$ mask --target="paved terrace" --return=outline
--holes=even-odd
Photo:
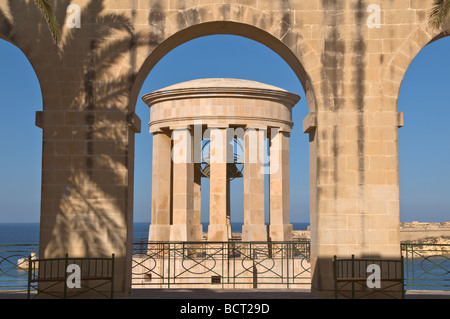
[[[116,297],[116,299],[183,299],[187,300],[200,299],[238,299],[242,300],[259,299],[317,299],[309,290],[293,289],[280,289],[274,290],[268,289],[246,290],[206,289],[135,289],[130,296],[122,297]],[[411,290],[406,292],[406,299],[450,299],[450,291],[433,291]],[[27,296],[26,291],[0,291],[0,299],[26,299]]]

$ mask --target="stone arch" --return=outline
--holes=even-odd
[[[386,106],[396,111],[398,106],[398,100],[399,94],[404,77],[410,65],[414,59],[423,48],[429,44],[442,38],[450,35],[450,28],[444,30],[436,31],[431,30],[428,25],[428,22],[424,22],[409,35],[405,41],[401,44],[389,63],[383,76],[382,95],[386,104]]]
[[[388,95],[387,99],[389,108],[406,114],[410,112],[409,105],[403,105],[403,110],[399,111],[400,96],[402,93],[405,78],[412,65],[426,47],[431,44],[450,35],[450,25],[447,24],[444,28],[437,30],[430,29],[428,22],[424,22],[409,34],[398,49],[389,63],[384,75],[383,84],[384,93]],[[410,138],[405,135],[402,139],[397,141],[397,149],[401,143],[407,143]],[[408,120],[404,125],[414,129],[415,123],[411,126]],[[401,212],[409,209],[405,208],[399,211],[399,215],[403,217]],[[418,143],[415,147],[415,152],[419,152]],[[399,189],[405,187],[401,183],[399,182]],[[399,163],[399,168],[403,167]],[[423,117],[421,120],[424,121]],[[423,111],[422,109],[419,113]]]
[[[219,17],[199,6],[177,12],[163,18],[165,12],[150,13],[149,19],[153,16],[154,21],[161,21],[165,28],[158,27],[158,22],[151,30],[147,37],[148,45],[139,44],[134,51],[125,56],[124,60],[135,61],[136,71],[133,84],[129,94],[128,113],[134,113],[142,86],[155,65],[170,52],[179,46],[194,39],[211,35],[231,35],[244,37],[264,45],[280,56],[291,68],[299,80],[305,93],[310,116],[306,119],[307,123],[306,127],[309,134],[315,127],[315,114],[318,108],[318,96],[322,83],[327,83],[326,76],[322,71],[322,62],[320,57],[310,44],[288,23],[286,17],[279,17],[273,13],[252,8],[247,8],[245,17],[236,15],[236,19]],[[134,140],[130,140],[129,151],[130,161],[134,154]],[[314,145],[311,153],[311,142],[310,147],[310,161],[316,162]],[[206,16],[194,20],[195,12],[207,12]],[[184,22],[173,28],[174,20],[180,19],[181,16]],[[310,178],[314,181],[315,167],[310,170]],[[134,172],[130,172],[129,177],[134,176]],[[262,23],[263,20],[270,21],[270,23]],[[122,69],[119,74],[126,73]],[[302,130],[302,122],[298,127]],[[166,21],[172,21],[171,25]],[[173,27],[167,28],[167,24]],[[125,63],[123,69],[127,67]]]
[[[46,82],[48,82],[48,77],[42,75],[46,72],[42,72],[39,63],[34,60],[36,59],[30,58],[30,54],[25,51],[21,46],[13,41],[8,37],[1,33],[0,34],[0,41],[2,40],[7,42],[19,49],[30,64],[38,80],[43,101],[42,102],[42,106],[43,108],[45,104],[44,102],[45,98],[44,93],[44,87]],[[46,60],[48,60],[44,57],[41,58]]]
[[[54,61],[53,57],[58,53],[50,49],[46,52],[41,51],[36,47],[39,46],[38,40],[37,42],[22,41],[18,41],[0,32],[0,39],[7,41],[19,49],[30,64],[37,78],[39,85],[42,98],[40,110],[36,115],[36,125],[43,129],[44,111],[49,110],[56,110],[61,108],[61,82],[56,79],[58,78],[57,69],[53,67],[54,65]],[[0,31],[2,26],[0,24]]]
[[[9,188],[5,192],[6,196],[11,196],[7,202],[12,204],[12,209],[8,214],[25,222],[36,223],[35,217],[39,222],[41,204],[40,197],[42,178],[42,155],[42,135],[35,133],[40,131],[34,125],[36,119],[35,114],[43,109],[43,100],[42,79],[39,75],[36,66],[22,48],[4,34],[0,33],[0,41],[2,45],[0,54],[13,50],[15,58],[11,59],[8,57],[0,68],[0,79],[9,88],[13,82],[16,88],[23,93],[17,95],[15,91],[6,90],[3,99],[2,116],[10,123],[14,123],[15,134],[11,134],[11,125],[5,125],[1,139],[6,142],[2,151],[5,156],[5,163],[9,164],[3,167],[3,171],[10,171],[16,174],[2,177],[2,186]],[[14,201],[16,191],[30,192],[29,202]],[[12,70],[14,74],[5,70]],[[13,146],[20,144],[20,148]]]
[[[161,31],[155,27],[147,36],[148,45],[140,43],[134,51],[125,56],[124,60],[133,60],[136,66],[136,71],[133,84],[129,94],[128,113],[134,114],[140,91],[146,79],[156,64],[170,52],[179,46],[194,39],[211,35],[228,35],[241,36],[260,43],[266,46],[280,56],[291,68],[299,80],[305,93],[310,114],[314,116],[317,111],[321,85],[328,82],[322,70],[322,62],[320,56],[306,40],[285,21],[269,12],[264,12],[252,8],[252,19],[249,12],[245,19],[219,19],[213,14],[194,23],[187,22],[170,30]],[[172,18],[168,17],[162,18],[165,13],[158,13],[157,18],[162,20],[174,20],[184,14],[183,20],[188,15],[192,15],[199,8],[195,7],[184,11],[172,14]],[[267,27],[257,23],[251,23],[251,20],[256,21],[264,15],[269,17],[272,25]],[[134,140],[130,140],[128,156],[134,156]],[[310,152],[310,161],[316,162],[316,154],[313,146],[313,152]],[[315,168],[310,169],[311,180],[314,180]],[[130,169],[129,177],[134,176],[134,167]],[[125,74],[126,63],[119,73]],[[315,121],[308,116],[308,120]],[[303,123],[299,123],[300,130]]]
[[[323,79],[327,77],[322,71],[322,66],[321,58],[308,42],[289,24],[286,18],[276,16],[275,14],[255,9],[247,9],[245,17],[236,15],[236,19],[227,18],[221,20],[212,13],[201,18],[191,20],[189,17],[195,16],[194,12],[209,12],[204,10],[204,6],[200,6],[173,13],[163,19],[164,13],[150,13],[149,19],[153,17],[157,21],[162,21],[166,27],[169,21],[173,21],[182,17],[185,22],[172,29],[164,27],[164,35],[160,29],[152,27],[147,39],[148,45],[139,44],[134,52],[130,52],[123,60],[135,60],[136,70],[134,81],[129,96],[128,113],[134,113],[142,86],[155,65],[170,52],[179,46],[194,39],[210,35],[230,35],[241,36],[255,41],[266,46],[280,56],[290,67],[296,75],[304,90],[309,111],[312,117],[308,116],[307,130],[314,129],[315,125],[315,114],[318,108],[317,104],[320,84],[329,82]],[[129,156],[134,157],[134,139],[129,146]],[[310,160],[315,161],[314,148]],[[302,129],[302,123],[298,123],[298,130]],[[312,169],[309,175],[314,175],[316,170]],[[263,20],[270,21],[270,23],[262,23]],[[122,74],[127,72],[123,70],[118,73]],[[134,176],[130,171],[129,177]]]
[[[146,78],[156,64],[168,53],[180,45],[189,41],[203,36],[225,34],[240,36],[256,41],[266,46],[271,49],[287,62],[297,76],[305,92],[310,113],[316,112],[316,94],[314,89],[315,85],[323,80],[323,75],[320,71],[321,62],[319,57],[309,44],[285,22],[272,16],[273,25],[285,25],[282,29],[287,29],[284,33],[279,30],[272,27],[269,31],[260,27],[238,21],[225,21],[221,20],[204,22],[197,24],[193,24],[186,27],[175,30],[158,42],[156,47],[146,56],[142,52],[145,48],[138,49],[137,59],[140,60],[138,71],[130,93],[129,108],[129,112],[134,112],[138,97],[139,92]],[[153,35],[150,34],[150,41]],[[255,17],[260,15],[255,14]]]
[[[206,17],[190,20],[195,12],[202,12],[197,6],[177,13],[172,13],[172,17],[163,16],[167,13],[154,13],[153,20],[149,16],[149,21],[159,21],[166,26],[170,23],[166,20],[172,21],[172,29],[162,28],[157,25],[150,27],[150,32],[146,31],[145,40],[137,39],[138,45],[134,51],[125,56],[123,60],[134,61],[136,67],[134,79],[129,95],[128,113],[133,114],[136,108],[138,98],[143,84],[156,64],[170,52],[182,44],[201,37],[212,35],[229,35],[240,36],[257,42],[269,48],[281,57],[290,67],[296,75],[305,93],[309,111],[312,116],[317,112],[321,92],[320,88],[323,83],[327,83],[326,76],[323,71],[321,57],[313,48],[285,19],[281,18],[270,12],[264,12],[253,8],[247,12],[246,18],[222,19],[212,12]],[[316,140],[310,140],[310,162],[315,163],[317,154],[315,148]],[[130,164],[135,151],[134,140],[129,140],[128,153]],[[310,177],[314,182],[316,171],[314,164],[310,171]],[[129,179],[135,176],[134,167],[129,167]],[[261,21],[263,16],[271,23],[266,25],[253,21]],[[174,28],[173,25],[181,16],[184,22]],[[125,74],[128,66],[125,62],[119,74]],[[312,197],[309,201],[315,201],[315,191],[311,191]],[[315,121],[308,116],[307,121]],[[129,187],[135,183],[130,180]],[[147,131],[144,123],[142,130]],[[149,41],[144,45],[142,41]],[[300,130],[303,123],[299,123]],[[147,119],[143,119],[145,123]]]

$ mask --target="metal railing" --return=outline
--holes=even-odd
[[[334,255],[333,264],[333,270],[335,297],[336,299],[341,298],[361,299],[368,298],[399,298],[403,299],[405,295],[404,286],[404,261],[402,256],[400,259],[361,258],[356,258],[353,254],[351,258],[339,258]],[[378,275],[378,283],[374,286],[371,278],[368,278],[368,269],[377,269]],[[368,279],[371,283],[371,285],[368,284]]]
[[[32,291],[34,299],[40,295],[48,297],[68,299],[69,298],[88,297],[98,297],[113,298],[114,294],[114,254],[109,258],[78,258],[70,257],[67,253],[64,258],[38,259],[32,259],[30,255],[28,262],[28,279],[27,296],[30,300]],[[77,281],[78,289],[68,289],[68,282],[69,279],[68,266],[76,266],[79,270]]]
[[[148,287],[164,287],[193,286],[195,281],[215,287],[225,286],[230,287],[242,284],[249,286],[269,286],[272,280],[272,285],[290,287],[297,284],[306,285],[310,283],[309,242],[275,243],[251,243],[233,242],[212,246],[212,243],[203,243],[190,246],[186,243],[170,243],[149,243],[145,241],[135,241],[134,245],[133,268],[133,288]],[[406,290],[450,290],[450,245],[434,244],[401,244],[404,260],[404,282]],[[33,254],[37,254],[39,246],[35,244],[22,244],[18,245],[0,245],[0,290],[26,290],[28,283],[28,257]],[[177,269],[173,267],[178,263]]]
[[[235,241],[231,242],[188,242],[176,243],[172,242],[162,243],[141,243],[135,244],[133,259],[133,288],[184,288],[188,287],[205,288],[231,288],[284,287],[284,288],[303,287],[310,285],[310,279],[309,242],[244,242]]]
[[[28,285],[28,258],[31,256],[37,256],[39,249],[39,244],[20,244],[16,245],[0,245],[0,290],[26,290]]]
[[[440,244],[427,244],[402,244],[402,255],[404,256],[405,270],[405,289],[410,290],[450,290],[450,245]]]

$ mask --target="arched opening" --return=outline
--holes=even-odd
[[[1,151],[0,162],[2,168],[0,172],[0,230],[0,243],[6,244],[31,243],[36,245],[39,241],[39,230],[41,199],[42,145],[42,131],[35,124],[36,111],[42,111],[42,95],[40,85],[32,66],[20,49],[6,40],[0,39],[0,92],[2,99],[0,106],[1,113],[0,120],[0,147]]]
[[[272,50],[282,58],[296,75],[302,86],[305,91],[306,99],[308,103],[308,109],[312,112],[316,111],[315,100],[315,94],[311,85],[311,80],[298,58],[295,54],[288,46],[272,35],[261,29],[252,25],[228,21],[217,21],[198,24],[186,28],[176,33],[157,46],[146,59],[138,73],[131,91],[129,104],[129,108],[132,113],[135,109],[138,101],[140,97],[139,94],[145,81],[147,80],[148,76],[158,62],[165,57],[168,53],[182,44],[201,37],[215,35],[230,35],[239,36],[253,40],[263,45]],[[311,57],[310,63],[319,62],[318,57]]]
[[[402,222],[444,222],[449,220],[450,210],[450,170],[448,166],[450,159],[450,151],[448,139],[450,135],[450,127],[447,122],[450,118],[448,80],[450,69],[448,62],[448,53],[450,49],[450,37],[440,38],[434,41],[423,48],[411,63],[404,77],[399,95],[398,110],[404,113],[404,127],[399,130],[399,174],[400,196],[400,218]]]
[[[309,222],[309,167],[308,136],[303,134],[302,123],[308,112],[307,99],[298,74],[304,74],[302,68],[298,68],[295,73],[293,67],[278,52],[287,50],[286,46],[276,52],[267,45],[269,38],[267,34],[263,44],[254,39],[238,35],[224,34],[223,30],[214,35],[200,35],[166,53],[150,71],[137,95],[139,98],[136,103],[136,113],[143,121],[142,134],[136,136],[135,147],[135,203],[134,207],[135,225],[135,237],[146,238],[150,218],[151,196],[151,160],[152,140],[148,130],[147,124],[150,118],[148,106],[141,101],[140,97],[145,94],[177,83],[200,78],[236,78],[256,81],[276,86],[297,94],[301,96],[301,101],[293,110],[294,129],[290,139],[290,214],[294,229],[305,228]],[[242,179],[237,179],[232,181],[231,219],[237,224],[233,231],[239,231],[243,221]],[[203,191],[209,189],[208,179],[203,179],[202,184],[202,222],[207,223],[208,219],[207,211],[209,195]],[[308,78],[302,77],[306,83]],[[266,209],[266,222],[268,217]]]

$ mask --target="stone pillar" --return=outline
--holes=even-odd
[[[278,129],[271,129],[270,154],[270,181],[269,185],[270,201],[270,215],[269,234],[271,241],[292,241],[292,236],[293,227],[290,223],[290,208],[289,185],[289,133],[281,131]]]
[[[210,224],[208,230],[208,241],[228,241],[231,237],[231,226],[227,217],[228,211],[228,201],[227,186],[228,182],[227,169],[227,159],[228,147],[227,128],[220,128],[212,127],[210,130]]]
[[[168,134],[161,132],[155,132],[153,135],[153,149],[152,178],[152,214],[151,223],[149,231],[149,241],[170,241],[171,210],[171,170],[172,166],[171,153],[171,138]]]
[[[183,127],[181,128],[174,128],[172,133],[173,147],[172,155],[173,163],[173,185],[172,189],[173,203],[173,217],[170,234],[170,241],[195,241],[195,233],[193,225],[194,221],[194,203],[193,199],[194,183],[194,168],[192,146],[192,135],[189,128]]]
[[[322,297],[333,297],[334,289],[333,266],[332,259],[335,254],[340,258],[347,258],[353,255],[357,258],[399,259],[401,255],[399,232],[398,150],[398,127],[402,125],[401,115],[383,110],[374,115],[347,111],[332,116],[323,112],[314,115],[310,114],[305,121],[304,131],[310,133],[311,209],[311,291],[316,295]],[[383,101],[374,99],[375,105],[383,105]]]
[[[266,135],[266,129],[257,129],[249,128],[245,131],[244,140],[245,149],[244,162],[244,224],[242,230],[242,241],[267,241],[267,231],[265,223],[264,182],[264,143]]]

